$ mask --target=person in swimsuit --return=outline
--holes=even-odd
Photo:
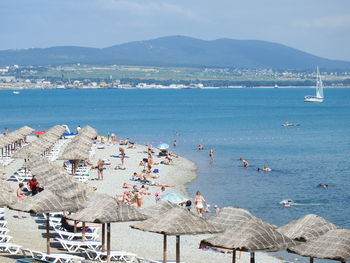
[[[214,149],[210,149],[209,156],[212,161],[214,157]]]
[[[17,190],[17,198],[20,200],[24,200],[28,198],[29,197],[25,195],[23,191],[24,185],[23,183],[19,183],[19,188]],[[24,218],[23,217],[19,211],[18,213],[18,219]]]
[[[104,167],[103,169],[104,163],[104,161],[100,159],[99,160],[96,167],[98,169],[97,173],[98,171],[98,180],[103,180],[103,173]]]
[[[203,197],[199,191],[198,192],[197,190],[196,195],[194,199],[194,203],[198,214],[201,218],[203,215],[204,202],[205,203],[206,203],[205,199]]]

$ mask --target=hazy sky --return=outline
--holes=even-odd
[[[137,40],[142,40],[171,35],[185,35],[209,40],[218,38],[251,39],[271,41],[280,43],[331,59],[341,59],[350,61],[350,0],[0,0],[0,49],[5,49],[54,46],[61,45],[77,45],[95,47],[105,47],[120,43]]]

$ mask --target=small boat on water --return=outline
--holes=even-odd
[[[20,94],[20,92],[18,91],[13,91],[13,94]]]
[[[288,121],[287,121],[283,123],[282,126],[289,127],[296,126],[300,126],[300,124],[289,123]]]
[[[283,199],[280,203],[281,205],[285,207],[289,207],[295,204],[292,200],[288,199],[284,200]]]
[[[319,69],[317,66],[316,87],[316,96],[308,95],[304,97],[304,102],[316,102],[320,103],[323,102],[324,98],[323,89],[323,84],[320,73],[319,74]]]

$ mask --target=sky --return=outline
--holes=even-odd
[[[183,35],[208,40],[220,38],[227,38],[247,40],[262,40],[276,42],[308,52],[313,54],[331,59],[338,59],[350,61],[350,0],[0,0],[0,50],[68,45],[95,47],[106,47],[125,42],[143,40],[172,35]]]

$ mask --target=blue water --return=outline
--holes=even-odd
[[[315,213],[340,226],[349,228],[350,202],[350,164],[349,160],[350,146],[350,89],[325,89],[326,101],[320,104],[303,102],[304,95],[315,92],[309,89],[241,89],[199,90],[53,90],[23,91],[18,96],[9,91],[0,91],[0,127],[7,127],[13,130],[25,124],[37,129],[45,129],[57,124],[66,124],[72,127],[90,125],[98,129],[100,134],[115,133],[120,137],[129,137],[140,143],[150,142],[155,145],[161,142],[171,143],[176,138],[178,146],[173,151],[190,159],[197,163],[200,176],[187,186],[192,196],[198,189],[211,205],[226,206],[230,205],[243,207],[264,220],[277,225],[282,225],[309,213]],[[284,199],[292,199],[299,205],[289,208],[283,208],[277,203]],[[257,168],[266,164],[274,170],[270,173],[256,172]],[[301,127],[282,127],[281,124],[287,120],[292,123],[300,123]],[[239,157],[244,157],[252,166],[247,169],[242,167]],[[210,162],[208,152],[211,147],[215,149],[214,161]],[[320,183],[329,183],[329,189],[320,189],[315,186]],[[205,150],[199,153],[195,147],[200,143],[204,145]]]

